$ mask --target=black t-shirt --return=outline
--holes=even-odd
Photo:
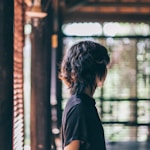
[[[95,100],[91,98],[85,94],[81,94],[79,95],[72,95],[70,99],[68,101],[65,108],[63,113],[62,124],[62,140],[63,148],[68,145],[71,141],[76,140],[80,140],[81,142],[80,150],[106,150],[105,144],[104,133],[102,125],[95,106]]]

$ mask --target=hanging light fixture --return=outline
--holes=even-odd
[[[32,18],[43,18],[47,16],[47,13],[46,12],[42,12],[41,5],[41,0],[35,0],[33,1],[33,5],[31,9],[31,10],[26,12],[26,15]]]

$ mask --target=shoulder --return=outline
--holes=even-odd
[[[69,98],[64,110],[66,112],[72,111],[77,109],[81,109],[83,104],[83,100],[79,97],[77,95],[73,95]]]
[[[72,106],[77,105],[82,103],[82,98],[77,95],[72,95],[69,99],[67,103],[67,105],[71,105]]]
[[[84,115],[85,114],[84,111],[83,103],[81,99],[74,95],[68,100],[68,101],[65,108],[63,112],[62,121],[62,126],[65,126],[63,127],[67,126],[71,127],[76,124],[78,124],[79,121]]]

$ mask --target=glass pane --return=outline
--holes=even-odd
[[[109,97],[123,98],[136,97],[136,40],[126,39],[128,38],[120,39],[116,39],[108,38],[107,40],[106,38],[107,46],[111,53],[111,61],[110,68],[108,72],[108,75],[105,82],[104,87],[104,91],[103,96],[108,98]]]
[[[140,23],[129,23],[125,22],[127,23],[111,22],[105,22],[103,27],[103,31],[104,35],[109,36],[118,36],[133,35],[143,35],[145,36],[150,34],[150,28],[148,24]]]
[[[138,131],[137,140],[140,141],[146,141],[148,137],[149,133],[148,132],[148,127],[146,126],[140,126],[139,128],[138,126]]]
[[[62,27],[63,32],[65,35],[69,35],[82,36],[90,36],[101,35],[102,33],[102,28],[101,24],[96,22],[92,23],[93,22],[86,23],[86,22],[84,23],[76,23],[64,24]],[[91,29],[93,30],[88,30]]]
[[[139,101],[138,104],[138,118],[137,119],[138,123],[150,123],[150,101]]]
[[[103,110],[102,119],[105,123],[105,121],[110,122],[114,121],[115,122],[128,122],[130,118],[130,102],[126,101],[103,101]]]
[[[149,98],[150,96],[150,40],[148,39],[144,40],[139,40],[137,44],[137,53],[138,69],[137,67],[138,71],[137,78],[137,83],[138,97],[143,98]]]
[[[85,22],[83,23],[74,23],[64,24],[62,27],[62,31],[65,35],[72,36],[98,36],[102,35],[109,36],[120,36],[137,35],[141,35],[145,36],[150,34],[150,29],[149,24],[143,23],[137,23],[119,22],[104,22],[103,24],[96,22]]]
[[[106,141],[129,141],[135,138],[136,138],[134,134],[133,135],[131,131],[135,130],[135,127],[131,127],[123,125],[115,124],[113,125],[105,125],[104,128],[105,133]]]

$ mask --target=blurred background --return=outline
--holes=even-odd
[[[106,81],[104,87],[96,90],[94,96],[97,108],[104,127],[107,150],[149,150],[150,146],[150,0],[6,0],[0,0],[0,99],[0,150],[62,150],[61,145],[61,116],[67,100],[70,96],[67,87],[58,79],[59,65],[65,52],[75,43],[82,40],[90,40],[98,42],[107,47],[111,60]]]

